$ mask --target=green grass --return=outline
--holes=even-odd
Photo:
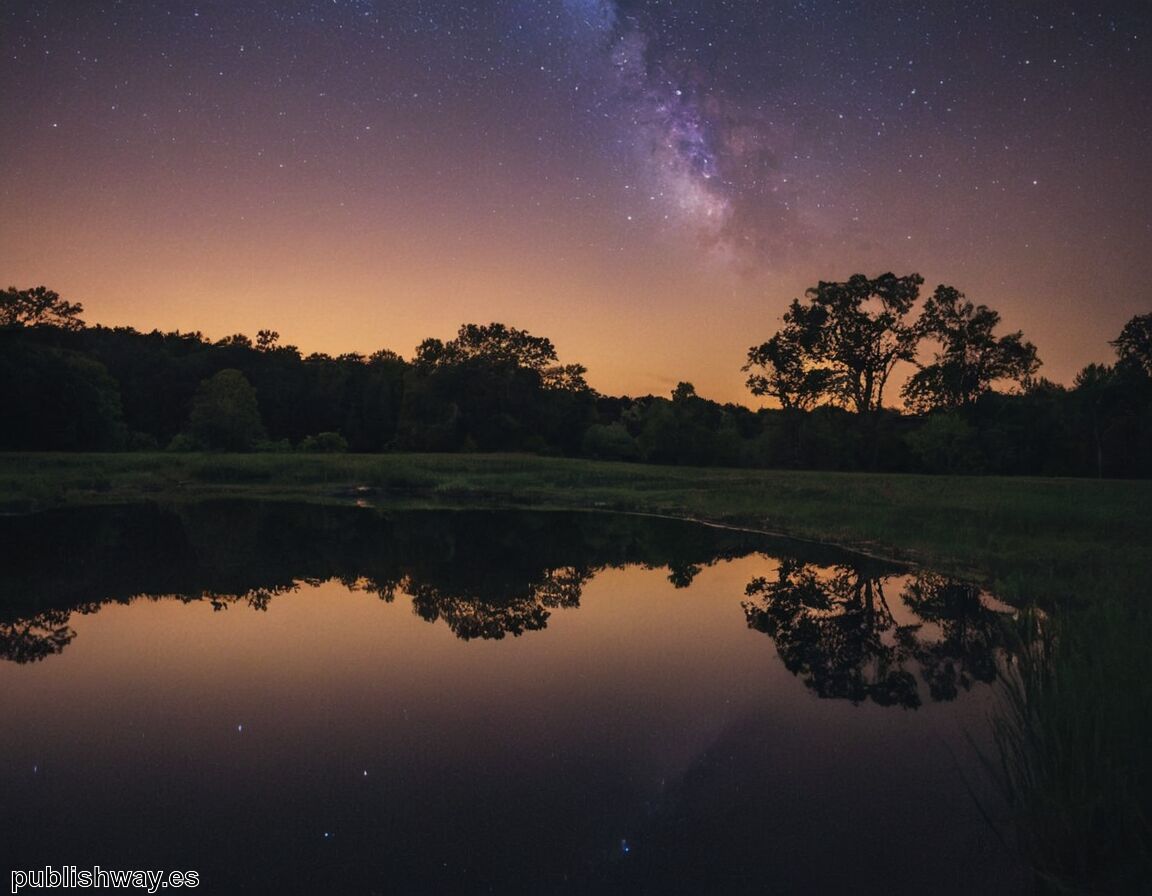
[[[853,546],[930,565],[982,580],[1008,599],[1052,604],[1143,587],[1152,557],[1152,482],[926,476],[679,468],[515,455],[360,455],[0,454],[0,508],[15,510],[148,499],[177,500],[227,495],[332,501],[346,500],[349,487],[368,486],[370,501],[602,508],[694,517]]]
[[[1152,760],[1152,678],[1147,669],[1152,640],[1152,482],[893,475],[676,468],[514,455],[392,455],[0,454],[0,510],[25,511],[58,506],[143,500],[179,501],[227,495],[274,499],[348,501],[357,496],[383,505],[503,505],[552,508],[601,508],[696,518],[831,542],[916,562],[981,581],[1002,597],[1022,607],[1039,606],[1049,613],[1042,636],[1009,672],[1003,709],[996,720],[998,776],[1017,816],[1018,841],[1044,889],[1059,892],[1129,892],[1152,886]]]

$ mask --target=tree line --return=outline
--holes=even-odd
[[[748,350],[743,369],[752,395],[772,398],[780,407],[757,410],[706,400],[684,381],[669,396],[609,397],[590,389],[583,365],[561,363],[552,341],[500,323],[464,324],[452,340],[426,339],[408,360],[385,348],[370,355],[303,353],[270,330],[212,340],[200,334],[85,325],[82,308],[44,287],[0,291],[0,450],[411,451],[514,451],[654,463],[815,469],[1133,477],[1152,475],[1152,313],[1132,317],[1112,343],[1116,358],[1084,367],[1069,388],[1042,378],[1037,349],[1020,332],[999,333],[1000,315],[942,284],[921,304],[922,277],[888,274],[872,279],[859,274],[844,282],[822,282],[791,304],[774,336]],[[901,389],[904,411],[884,405],[889,380],[900,362],[915,367]]]

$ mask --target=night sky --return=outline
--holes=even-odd
[[[370,0],[154,2],[9,2],[0,11],[0,286],[48,286],[84,306],[89,323],[203,331],[213,338],[270,327],[306,352],[396,350],[407,357],[425,336],[451,337],[460,323],[500,321],[553,339],[564,362],[585,362],[592,386],[609,393],[665,394],[682,379],[710,398],[751,402],[739,370],[748,346],[773,334],[789,301],[820,280],[917,271],[992,306],[1038,346],[1045,376],[1067,384],[1083,364],[1112,358],[1108,343],[1130,316],[1152,310],[1147,268],[1152,249],[1152,2],[915,2],[908,0],[504,0],[470,3]]]

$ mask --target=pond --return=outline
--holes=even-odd
[[[0,866],[196,870],[205,893],[932,893],[1015,892],[1026,880],[993,824],[1003,811],[982,767],[1010,609],[970,584],[825,547],[673,520],[594,513],[385,510],[274,503],[215,502],[183,505],[86,508],[0,520]]]

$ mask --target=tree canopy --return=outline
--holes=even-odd
[[[1111,342],[1117,351],[1121,364],[1142,369],[1146,375],[1152,376],[1152,313],[1134,316],[1126,323],[1117,339]]]
[[[436,339],[427,339],[417,348],[415,362],[419,368],[433,369],[479,361],[490,365],[516,367],[542,372],[548,365],[557,363],[557,354],[552,342],[546,338],[533,336],[526,331],[512,328],[500,323],[491,323],[486,325],[464,324],[459,328],[456,338],[446,343]]]
[[[748,350],[743,368],[752,394],[775,397],[782,409],[717,403],[699,394],[682,376],[665,395],[607,396],[591,390],[581,364],[560,364],[552,341],[500,323],[462,325],[452,340],[425,339],[411,362],[390,350],[304,355],[271,329],[210,339],[200,332],[151,332],[83,325],[76,306],[47,289],[7,290],[0,334],[0,447],[21,450],[150,450],[166,447],[209,450],[514,451],[680,465],[1047,475],[1148,476],[1152,474],[1152,381],[1148,359],[1152,313],[1132,318],[1113,342],[1118,357],[1113,364],[1089,365],[1069,389],[1038,377],[1036,350],[1020,333],[1000,334],[998,314],[944,285],[918,307],[920,277],[887,275],[818,285],[790,307],[779,332]],[[922,356],[904,396],[909,415],[883,408],[884,387],[896,364],[915,355],[917,337],[934,353]],[[224,371],[234,390],[205,385]],[[1019,383],[1019,390],[997,391],[1004,382]],[[248,407],[233,417],[228,406]]]
[[[864,416],[882,409],[884,390],[897,363],[910,362],[919,368],[901,390],[906,406],[915,412],[970,406],[998,382],[1009,381],[1026,386],[1041,364],[1035,347],[1018,332],[996,335],[1001,315],[985,305],[975,305],[953,286],[939,285],[914,322],[910,317],[924,279],[915,273],[900,277],[888,272],[872,280],[859,273],[844,282],[823,282],[806,292],[807,303],[794,299],[783,318],[784,326],[766,342],[750,348],[742,370],[749,373],[746,384],[753,394],[774,397],[785,410],[807,410],[822,402],[843,405]],[[917,361],[919,343],[926,338],[939,346],[931,363]],[[1135,320],[1123,340],[1124,350],[1139,354],[1140,336]]]
[[[793,371],[788,382],[817,385],[824,394],[862,414],[878,411],[882,406],[884,389],[896,363],[913,359],[921,333],[908,318],[924,279],[915,273],[900,277],[887,272],[872,280],[860,273],[843,282],[821,282],[806,292],[807,302],[794,300],[785,316],[784,340],[776,350],[788,354],[794,344],[801,353],[800,368],[788,360],[784,369]]]
[[[85,326],[79,315],[83,312],[82,304],[65,301],[55,292],[42,286],[21,290],[11,287],[0,293],[0,327],[51,326],[69,330],[79,330]]]
[[[785,410],[808,410],[829,392],[832,370],[818,365],[803,346],[798,328],[791,326],[779,332],[762,344],[749,349],[746,363],[741,369],[749,374],[745,384],[754,395],[776,398]]]
[[[188,433],[195,447],[211,450],[232,451],[249,451],[260,441],[266,438],[255,391],[243,373],[234,369],[223,369],[202,383],[194,396],[188,427]]]
[[[906,383],[902,394],[909,408],[920,411],[936,408],[955,408],[970,405],[999,381],[1011,381],[1024,385],[1041,365],[1035,346],[1024,339],[1020,331],[997,337],[994,332],[1000,321],[1000,314],[984,305],[975,305],[952,286],[940,285],[926,302],[917,326],[920,335],[936,341],[940,346],[932,363],[922,366]]]

